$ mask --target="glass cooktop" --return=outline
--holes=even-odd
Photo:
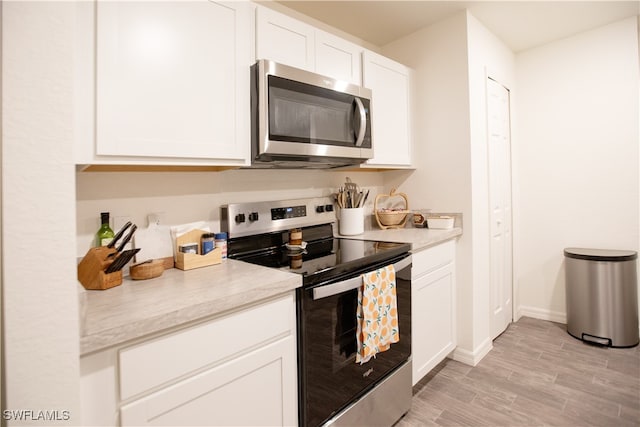
[[[383,266],[410,250],[410,244],[338,238],[330,238],[307,243],[305,250],[289,250],[283,245],[259,252],[231,257],[247,262],[303,275],[303,282],[305,286],[321,283],[345,276],[358,274],[362,271]]]

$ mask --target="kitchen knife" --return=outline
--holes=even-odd
[[[127,250],[121,253],[113,262],[113,263],[109,265],[105,271],[106,275],[120,270],[135,256],[135,254],[141,250],[140,248],[133,249]]]
[[[128,221],[116,234],[111,241],[107,246],[109,248],[113,248],[118,240],[119,240],[127,229],[132,225],[131,221]]]
[[[137,229],[137,226],[134,224],[131,228],[130,232],[127,235],[123,240],[121,244],[118,247],[116,251],[121,252],[129,241],[130,241],[133,236],[133,235]]]

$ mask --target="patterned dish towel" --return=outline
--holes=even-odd
[[[395,272],[394,267],[391,265],[363,275],[363,286],[359,288],[358,295],[357,318],[357,342],[356,363],[364,364],[378,353],[388,350],[391,343],[399,342]]]

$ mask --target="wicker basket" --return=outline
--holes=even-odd
[[[389,227],[398,226],[406,221],[406,216],[412,211],[404,210],[399,210],[397,211],[377,211],[377,217],[379,220],[381,225]]]
[[[389,194],[377,194],[374,205],[374,213],[379,226],[383,229],[394,228],[403,228],[411,212],[409,209],[408,197],[403,193],[395,193],[395,189],[392,189]],[[384,199],[399,198],[403,199],[403,209],[385,210],[378,207],[380,201]]]

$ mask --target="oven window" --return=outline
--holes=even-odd
[[[398,274],[396,282],[397,289],[400,341],[391,345],[390,349],[377,355],[367,363],[361,365],[355,362],[357,290],[346,291],[336,295],[314,300],[312,290],[302,288],[298,291],[299,315],[301,397],[301,425],[314,426],[325,422],[356,398],[365,393],[378,381],[407,360],[411,351],[411,302],[410,281],[399,278],[411,276]]]

